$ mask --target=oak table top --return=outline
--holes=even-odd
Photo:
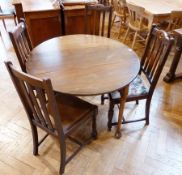
[[[39,45],[32,51],[30,60],[27,64],[27,71],[31,74],[37,76],[41,78],[46,77],[51,78],[54,90],[75,95],[95,95],[102,94],[114,91],[123,87],[130,83],[134,79],[137,74],[139,70],[139,60],[137,55],[129,48],[123,44],[117,41],[103,37],[90,35],[68,35],[48,40]]]
[[[84,96],[99,95],[112,92],[119,89],[122,95],[119,112],[118,123],[115,136],[120,139],[121,135],[121,125],[123,114],[124,106],[128,91],[128,86],[131,81],[136,77],[139,71],[140,65],[138,57],[132,50],[123,44],[117,41],[107,38],[98,36],[90,35],[68,35],[60,37],[54,38],[46,41],[34,48],[27,63],[27,72],[37,77],[42,78],[46,77],[51,79],[54,90],[59,92],[66,93],[74,95]]]

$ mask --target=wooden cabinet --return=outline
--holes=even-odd
[[[85,5],[84,7],[84,5],[85,1],[81,2],[73,2],[69,0],[65,0],[64,3],[64,8],[60,8],[59,6],[54,7],[50,0],[45,0],[44,1],[38,0],[35,1],[31,0],[15,0],[13,4],[14,4],[16,11],[18,19],[22,18],[26,18],[25,19],[27,26],[27,27],[33,46],[34,47],[46,40],[57,36],[72,34],[83,34],[84,32]]]
[[[26,22],[29,34],[30,34],[30,37],[33,44],[33,46],[35,46],[42,42],[46,40],[54,37],[63,35],[63,29],[61,11],[59,10],[55,10],[53,11],[44,11],[30,12],[26,12],[25,15]]]

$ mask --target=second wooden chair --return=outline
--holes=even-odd
[[[20,65],[22,70],[25,72],[26,72],[26,63],[28,59],[32,49],[32,46],[28,33],[24,22],[20,22],[13,30],[14,31],[10,31],[9,34],[11,40],[16,54]]]
[[[149,119],[150,107],[152,96],[159,78],[169,54],[174,41],[174,39],[170,37],[167,33],[154,27],[153,27],[150,33],[149,37],[143,56],[141,60],[140,69],[139,75],[133,80],[129,86],[129,92],[128,96],[126,100],[128,102],[132,101],[136,101],[146,99],[145,113],[145,117],[137,118],[139,119],[129,120],[125,120],[123,117],[123,123],[128,123],[142,121],[146,121],[146,124],[149,124]],[[108,116],[108,129],[111,130],[112,125],[118,124],[116,123],[112,123],[112,120],[114,111],[114,107],[115,105],[119,105],[120,101],[120,93],[117,91],[110,94],[109,93],[110,100],[110,104]],[[149,87],[146,87],[142,80],[141,73],[148,81]]]
[[[85,33],[88,34],[96,35],[105,36],[109,38],[110,36],[111,27],[112,13],[112,6],[108,5],[98,4],[86,4],[85,9]]]

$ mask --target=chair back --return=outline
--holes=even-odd
[[[109,0],[98,0],[98,4],[109,5],[110,4]]]
[[[11,39],[16,54],[22,70],[25,72],[26,72],[26,63],[28,59],[31,52],[32,48],[31,42],[24,22],[20,22],[14,29],[14,30],[9,32],[10,39]]]
[[[169,26],[168,24],[167,31],[171,31],[182,27],[182,11],[172,11],[170,17]]]
[[[145,8],[132,4],[128,3],[127,4],[129,15],[129,22],[130,26],[134,26],[136,28],[141,29],[143,24],[144,14]]]
[[[111,25],[112,15],[112,6],[108,5],[98,4],[86,4],[85,7],[85,33],[88,34],[96,35],[105,36],[109,38],[110,36]],[[107,17],[108,14],[108,19]]]
[[[172,46],[174,42],[174,39],[169,36],[165,31],[157,29],[154,25],[153,25],[151,30],[149,36],[146,46],[143,56],[141,60],[141,64],[140,73],[143,72],[147,78],[151,86],[150,85],[149,93],[152,94],[157,83],[164,66],[170,52]]]
[[[126,6],[126,1],[124,0],[112,0],[113,9],[114,11],[122,16],[126,16],[126,11],[127,13]]]
[[[59,115],[58,109],[55,98],[50,79],[44,79],[42,80],[34,77],[23,72],[21,72],[13,68],[13,66],[11,62],[5,62],[5,64],[16,89],[20,98],[22,102],[28,117],[31,127],[36,126],[37,126],[50,134],[55,135],[60,134],[61,129],[61,121]],[[56,132],[59,131],[58,133]]]

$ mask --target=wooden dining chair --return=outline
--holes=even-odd
[[[127,3],[128,10],[129,14],[128,27],[126,33],[124,37],[123,42],[125,42],[126,38],[130,35],[128,34],[133,34],[134,36],[131,48],[133,49],[137,39],[140,41],[142,41],[146,42],[148,34],[151,28],[153,20],[153,16],[151,15],[145,15],[145,9],[142,7],[138,6],[134,4]]]
[[[96,35],[105,36],[109,38],[110,38],[111,29],[112,15],[112,7],[111,5],[97,4],[86,4],[85,7],[85,34],[89,34]],[[105,94],[101,95],[101,104],[103,104],[105,98],[106,100],[107,96],[108,95]]]
[[[126,27],[127,23],[126,25],[126,21],[128,16],[128,12],[126,4],[126,1],[124,0],[112,0],[113,10],[113,14],[112,27],[115,21],[117,17],[118,18],[120,19],[120,26],[119,30],[118,37],[119,38],[121,34],[122,28]]]
[[[4,28],[6,29],[4,30],[7,30],[5,22],[6,19],[13,19],[15,24],[16,25],[17,25],[16,18],[16,14],[14,9],[2,9],[0,5],[0,20],[2,20]]]
[[[9,35],[11,40],[16,54],[21,68],[25,73],[26,71],[26,63],[28,59],[32,49],[32,45],[27,31],[26,26],[24,22],[20,22],[13,30],[9,32]]]
[[[172,31],[179,28],[182,28],[182,11],[172,11],[170,15],[169,23],[167,29],[165,30],[169,31]]]
[[[149,117],[150,107],[152,96],[161,73],[163,69],[165,63],[168,57],[170,51],[173,44],[174,39],[169,36],[165,31],[157,29],[156,27],[152,27],[152,29],[149,35],[148,41],[140,64],[140,70],[138,76],[133,80],[129,86],[129,91],[128,96],[126,100],[126,102],[135,101],[146,99],[145,113],[145,117],[133,120],[125,120],[125,118],[123,118],[123,124],[126,123],[136,122],[145,120],[147,125],[149,124]],[[111,130],[112,125],[118,124],[116,123],[112,123],[112,120],[114,112],[114,106],[120,104],[120,95],[119,91],[116,91],[110,94],[109,93],[109,98],[110,102],[108,116],[108,129]],[[141,75],[145,77],[148,81],[149,87],[146,87],[143,80],[142,79]]]
[[[97,106],[93,105],[74,96],[69,95],[60,93],[56,95],[53,91],[52,85],[50,79],[40,79],[19,71],[14,68],[11,62],[5,62],[5,64],[16,89],[26,112],[31,128],[33,140],[33,154],[38,156],[38,148],[48,135],[56,136],[59,142],[60,152],[60,159],[61,157],[60,166],[60,174],[63,174],[65,169],[66,164],[76,155],[81,148],[90,141],[92,137],[96,138],[97,134],[96,127],[96,116],[98,111]],[[81,126],[84,125],[88,121],[92,121],[92,130],[91,137],[83,143],[74,136],[73,138],[72,134]],[[68,158],[66,155],[66,138],[75,143],[79,146]],[[39,128],[46,132],[46,135],[41,139],[38,138],[38,132],[37,128]]]
[[[86,4],[85,7],[85,34],[89,34],[96,35],[105,36],[109,38],[110,36],[111,29],[112,11],[112,6],[108,5],[98,4]]]
[[[110,1],[108,0],[98,0],[98,4],[109,5],[110,5]]]

